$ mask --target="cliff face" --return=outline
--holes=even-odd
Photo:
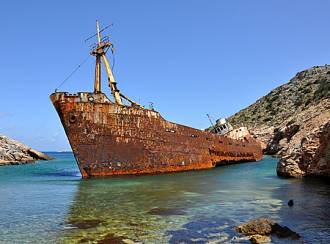
[[[229,120],[232,124],[237,125],[242,123],[248,127],[253,135],[260,140],[263,146],[265,154],[276,155],[282,157],[277,168],[278,175],[297,177],[315,175],[330,176],[329,147],[330,93],[330,65],[319,66],[300,72],[292,79],[287,83],[273,90],[268,94],[260,99],[255,103],[230,117]]]
[[[296,135],[299,142],[298,147],[289,147],[290,149],[285,156],[281,158],[277,166],[277,171],[278,175],[283,176],[291,176],[295,177],[310,176],[317,176],[330,177],[330,122],[328,118],[328,122],[322,121],[320,126],[312,128],[310,132],[306,136],[300,135]]]
[[[22,164],[32,162],[36,160],[50,160],[51,158],[43,153],[37,151],[19,142],[0,135],[0,166],[6,165],[17,164]]]

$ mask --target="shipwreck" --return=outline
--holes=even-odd
[[[83,178],[96,177],[102,177],[118,175],[154,174],[181,171],[205,169],[213,168],[217,165],[247,161],[256,161],[262,159],[262,150],[259,144],[249,133],[245,127],[234,129],[224,120],[219,120],[209,132],[167,121],[155,109],[147,109],[123,94],[119,90],[106,54],[113,46],[108,37],[101,38],[101,32],[97,21],[97,43],[90,54],[96,58],[94,92],[80,92],[73,94],[57,91],[49,96],[59,116],[71,146],[80,171]],[[109,99],[101,90],[101,63],[104,64],[113,99]]]

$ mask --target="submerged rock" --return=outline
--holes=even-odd
[[[292,199],[288,201],[288,206],[291,207],[294,205],[294,201]]]
[[[93,238],[89,237],[85,237],[81,239],[80,239],[78,243],[93,243],[95,240]]]
[[[108,234],[96,243],[101,244],[116,244],[131,243],[135,243],[128,239],[123,238],[125,237],[119,236],[114,236],[116,235],[109,233],[111,234]]]
[[[284,227],[276,223],[272,226],[272,234],[274,234],[279,238],[290,238],[294,240],[296,240],[300,238],[300,235],[297,233],[293,231],[289,228],[285,226]]]
[[[24,144],[4,136],[0,136],[0,166],[7,165],[12,165],[23,164],[35,161],[36,160],[51,160],[52,158],[45,154],[37,151],[31,148]]]
[[[251,220],[244,224],[240,225],[235,228],[236,231],[248,237],[251,243],[266,243],[271,241],[271,235],[275,235],[279,238],[290,238],[293,240],[299,239],[300,235],[292,230],[285,226],[284,227],[272,220],[267,218],[261,218],[259,219]]]
[[[148,211],[148,213],[152,215],[168,216],[173,215],[184,215],[185,213],[182,209],[176,208],[154,208]]]
[[[91,219],[87,220],[73,220],[68,223],[75,227],[79,229],[87,229],[94,228],[100,225],[105,222],[103,220]]]

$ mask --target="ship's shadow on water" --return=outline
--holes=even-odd
[[[267,158],[264,162],[229,166],[212,170],[152,176],[148,176],[81,180],[72,204],[65,219],[63,230],[59,239],[61,243],[127,243],[131,242],[150,243],[236,243],[239,235],[234,231],[234,227],[251,219],[261,217],[270,217],[298,232],[308,244],[311,239],[316,243],[325,243],[330,240],[329,221],[329,213],[324,213],[329,205],[329,192],[326,187],[316,191],[319,185],[295,180],[286,180],[276,177],[275,172],[276,160]],[[312,203],[306,205],[302,202],[307,201],[306,192],[312,192],[315,199]],[[305,206],[313,207],[311,215],[304,215]],[[296,204],[291,209],[287,205],[287,200],[293,198]],[[284,240],[274,239],[273,243],[292,243],[292,240]],[[312,233],[313,226],[317,226],[319,234]],[[315,219],[323,215],[320,220]]]
[[[63,242],[83,242],[88,235],[88,240],[100,242],[112,235],[117,238],[128,239],[134,241],[138,241],[156,243],[160,241],[170,241],[171,235],[177,235],[172,231],[181,229],[191,218],[190,209],[198,207],[196,203],[207,196],[209,192],[216,189],[216,184],[210,180],[205,184],[201,179],[212,172],[208,171],[200,171],[199,173],[195,172],[188,172],[184,173],[153,176],[129,177],[105,179],[97,179],[81,180],[75,197],[66,220],[66,224],[62,239]]]

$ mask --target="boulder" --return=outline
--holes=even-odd
[[[261,218],[257,219],[251,220],[244,224],[240,225],[235,228],[236,231],[248,237],[251,243],[266,243],[271,242],[271,235],[275,235],[279,238],[289,238],[293,240],[296,240],[300,238],[300,235],[289,228],[288,227],[279,225],[279,224],[272,220],[267,218]]]
[[[253,235],[259,234],[260,235],[268,235],[270,234],[272,230],[272,226],[275,222],[273,220],[265,218],[262,218],[258,219],[252,220],[242,225],[237,226],[235,229],[238,232],[248,236]]]
[[[292,240],[296,240],[300,238],[300,235],[297,233],[293,231],[289,228],[285,226],[284,227],[276,223],[272,225],[272,234],[274,234],[279,238],[291,238]]]
[[[261,235],[257,234],[258,235],[252,235],[249,240],[250,240],[250,242],[254,244],[265,243],[269,243],[271,242],[271,238],[270,237],[265,235]]]

